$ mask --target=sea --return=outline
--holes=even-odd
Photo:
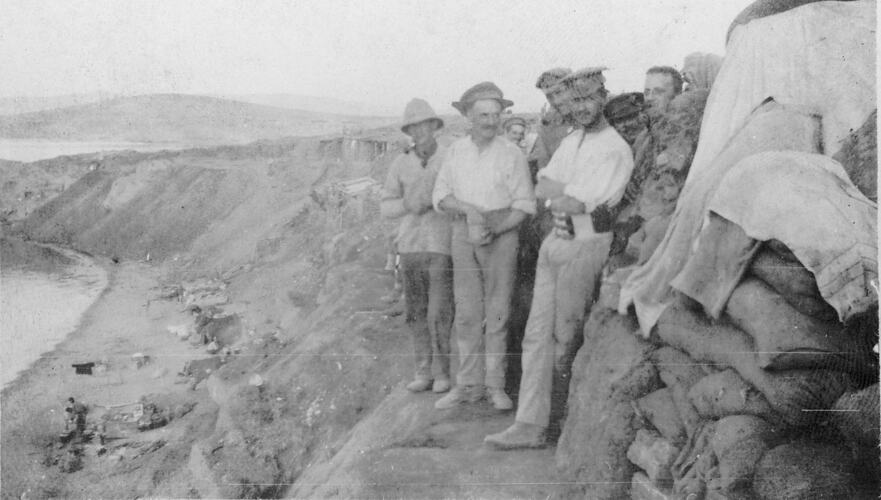
[[[5,387],[42,356],[51,353],[55,347],[77,328],[85,313],[105,289],[108,283],[107,272],[88,257],[69,250],[55,249],[74,260],[73,264],[61,267],[55,272],[40,272],[29,270],[25,267],[8,268],[0,263],[0,386]]]
[[[14,139],[0,138],[0,159],[24,162],[31,162],[60,156],[112,151],[131,150],[142,152],[152,152],[166,150],[179,150],[191,148],[193,145],[178,143],[160,143],[80,141],[65,142],[61,141],[26,139]]]

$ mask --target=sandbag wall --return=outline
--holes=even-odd
[[[649,340],[656,346],[649,356],[663,387],[632,401],[638,429],[625,455],[639,470],[631,477],[632,498],[877,498],[879,490],[879,396],[877,354],[872,350],[877,342],[877,308],[844,324],[838,322],[834,311],[821,298],[811,274],[794,259],[786,247],[772,241],[762,244],[727,304],[721,320],[711,322],[700,307],[684,296],[663,314]]]

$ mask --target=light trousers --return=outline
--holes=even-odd
[[[519,242],[516,229],[500,235],[487,245],[475,245],[468,241],[467,225],[461,218],[453,222],[452,243],[452,255],[454,270],[455,324],[456,342],[459,352],[459,368],[456,381],[460,385],[483,385],[493,388],[505,388],[505,379],[509,310],[512,291],[514,286]]]
[[[533,298],[522,344],[522,372],[516,421],[549,427],[553,395],[566,401],[572,362],[583,340],[582,333],[585,319],[596,296],[597,285],[612,242],[612,233],[593,234],[588,240],[565,240],[551,233],[543,242],[539,252]],[[555,379],[558,387],[553,387]]]

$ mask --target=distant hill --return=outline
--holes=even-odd
[[[349,116],[281,108],[212,97],[176,94],[153,94],[139,96],[123,97],[87,104],[9,116],[0,116],[0,138],[39,139],[79,141],[173,142],[195,144],[223,144],[248,142],[253,140],[338,133],[344,129],[377,127],[390,123],[394,119]]]
[[[382,111],[361,102],[349,101],[329,97],[309,96],[294,94],[244,94],[240,95],[221,95],[217,97],[255,104],[259,104],[283,108],[332,114],[365,116],[374,115],[388,115],[389,113],[377,112]]]
[[[11,115],[41,111],[65,107],[94,103],[119,97],[118,95],[105,92],[91,92],[93,93],[73,94],[43,97],[28,96],[0,97],[0,115]]]

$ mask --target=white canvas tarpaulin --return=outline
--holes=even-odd
[[[833,155],[849,132],[859,128],[876,106],[875,57],[875,1],[813,3],[739,26],[733,31],[722,68],[714,84],[703,119],[699,145],[672,221],[663,240],[648,262],[634,270],[622,287],[618,312],[625,313],[630,304],[634,304],[644,336],[648,334],[673,297],[670,284],[687,262],[708,211],[708,205],[725,173],[741,159],[759,152],[788,150]],[[807,115],[817,115],[822,126],[812,127],[807,120]],[[823,142],[821,147],[808,137],[812,133]],[[770,98],[780,104],[761,105]]]
[[[876,106],[876,47],[875,43],[876,1],[855,1],[851,2],[818,2],[799,7],[783,13],[756,20],[735,28],[727,47],[723,65],[716,79],[708,100],[701,127],[700,140],[690,172],[700,172],[716,157],[753,111],[769,97],[782,104],[802,107],[822,117],[823,150],[831,156],[839,149],[842,141],[850,132],[860,127]]]
[[[736,165],[723,179],[708,209],[741,227],[749,237],[763,241],[775,239],[784,243],[805,267],[814,274],[820,293],[827,302],[835,308],[842,323],[854,315],[864,312],[879,299],[873,285],[877,285],[877,206],[860,193],[850,181],[841,165],[827,156],[786,151],[761,153],[747,158]]]
[[[764,105],[756,111],[713,163],[691,183],[686,185],[677,203],[676,210],[662,242],[645,264],[635,269],[621,287],[619,307],[619,312],[625,314],[629,305],[633,302],[643,335],[648,336],[652,328],[673,298],[671,283],[681,272],[697,250],[696,244],[709,212],[708,207],[722,178],[741,160],[759,152],[785,150],[818,153],[817,134],[819,127],[818,119],[797,110],[784,107],[772,101]]]

